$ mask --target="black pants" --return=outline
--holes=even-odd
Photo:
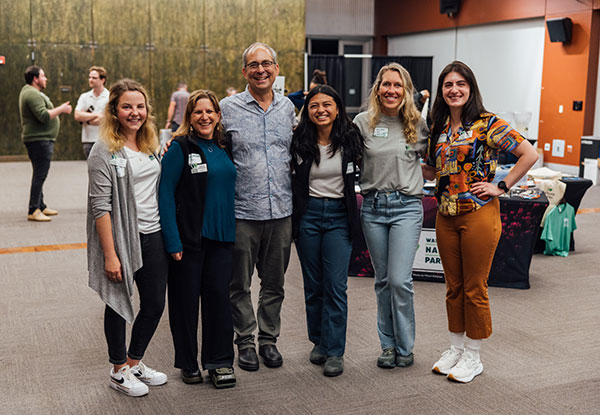
[[[168,298],[169,302],[169,320],[175,348],[175,367],[188,370],[198,370],[198,346],[197,337],[199,304],[201,299],[202,345],[201,356],[201,363],[204,370],[226,367],[232,367],[234,355],[233,346],[233,329],[229,288],[232,272],[232,257],[233,243],[219,242],[203,238],[201,252],[184,251],[181,261],[170,261]]]
[[[43,200],[43,193],[42,191],[43,185],[47,177],[54,148],[54,141],[44,140],[25,143],[29,157],[31,161],[33,169],[28,210],[28,214],[32,214],[37,209],[44,210],[46,206]]]
[[[129,349],[126,354],[126,321],[109,306],[105,307],[104,326],[105,334],[108,346],[109,361],[114,364],[124,364],[127,360],[127,355],[132,359],[141,360],[149,343],[155,332],[163,312],[165,304],[165,296],[168,268],[167,256],[163,244],[162,233],[160,230],[150,234],[140,234],[142,251],[143,266],[134,275],[134,279],[137,286],[140,298],[140,310],[133,324]]]

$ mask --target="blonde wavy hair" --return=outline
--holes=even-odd
[[[126,138],[120,131],[121,125],[117,117],[118,105],[120,97],[127,91],[135,91],[139,92],[144,96],[147,112],[146,119],[138,131],[136,139],[139,150],[147,154],[151,154],[159,149],[159,141],[151,106],[148,99],[148,95],[145,89],[139,82],[129,79],[121,79],[110,86],[109,97],[109,101],[105,108],[104,118],[100,127],[102,140],[107,144],[109,151],[113,153],[122,149],[126,142]]]
[[[388,71],[396,71],[400,76],[404,92],[403,100],[400,105],[400,110],[399,117],[404,127],[404,134],[408,143],[414,143],[418,140],[417,133],[417,124],[420,118],[420,114],[415,105],[413,96],[414,92],[414,87],[410,75],[406,69],[398,63],[393,62],[387,64],[381,68],[371,88],[368,101],[369,128],[373,130],[379,122],[382,114],[381,105],[378,93],[382,82],[383,75]]]

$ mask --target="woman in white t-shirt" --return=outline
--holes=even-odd
[[[361,131],[365,140],[360,185],[364,199],[361,210],[361,224],[375,273],[375,290],[377,298],[377,326],[382,352],[377,361],[377,365],[382,368],[405,367],[414,363],[413,350],[415,335],[414,297],[412,275],[412,267],[419,240],[423,216],[422,203],[423,176],[419,158],[426,153],[428,130],[413,101],[413,85],[408,71],[397,63],[390,63],[381,68],[370,92],[368,111],[358,114],[354,121]]]
[[[168,264],[162,238],[158,208],[157,190],[161,167],[155,151],[158,147],[158,140],[145,89],[136,81],[125,79],[117,82],[112,86],[101,129],[101,140],[92,148],[88,162],[89,182],[87,223],[89,284],[105,302],[104,327],[110,361],[113,365],[110,375],[110,387],[131,396],[141,396],[148,393],[148,385],[161,385],[167,382],[167,376],[146,366],[141,360],[160,320],[164,308]],[[134,281],[137,286],[140,298],[140,310],[134,320],[132,296]],[[126,347],[126,321],[133,324],[128,351]]]

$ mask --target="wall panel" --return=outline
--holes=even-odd
[[[2,43],[26,43],[31,37],[31,29],[30,6],[29,1],[19,1],[7,2],[9,1],[0,3],[0,39],[2,39]]]
[[[221,0],[217,2],[209,0],[205,1],[206,23],[204,28],[206,35],[205,44],[211,51],[226,50],[236,50],[241,54],[247,46],[257,40],[256,35],[257,28],[256,15],[256,4],[257,0]],[[261,16],[261,19],[272,21],[270,13],[266,16]]]
[[[6,56],[7,64],[0,67],[0,113],[5,121],[15,128],[4,128],[0,133],[0,158],[5,155],[26,154],[21,142],[17,101],[23,82],[23,72],[32,62],[30,51],[35,51],[35,64],[43,66],[49,77],[47,93],[55,106],[69,99],[74,106],[80,94],[89,89],[87,82],[88,69],[92,64],[103,65],[108,71],[108,85],[125,76],[143,82],[149,92],[159,128],[164,126],[169,98],[179,80],[187,82],[190,89],[210,88],[221,98],[229,85],[242,90],[247,85],[241,74],[241,54],[247,46],[256,41],[265,41],[278,51],[282,75],[286,76],[288,90],[300,89],[302,82],[305,13],[303,0],[131,0],[124,4],[121,0],[30,0],[18,1],[0,0],[0,53]],[[81,159],[80,126],[70,114],[61,118],[61,130],[55,153],[55,159]],[[26,45],[31,37],[31,20],[34,28],[35,47]]]
[[[94,32],[94,39],[99,45],[122,46],[143,46],[150,41],[150,21],[149,14],[150,6],[149,0],[129,0],[126,2],[119,0],[104,0],[100,1],[94,1],[93,6]],[[74,0],[70,0],[69,5],[77,2]]]
[[[203,44],[204,40],[203,26],[204,16],[203,10],[205,0],[150,0],[151,36],[151,42],[156,47],[185,48],[196,48]],[[214,3],[210,1],[207,3]]]
[[[91,0],[82,0],[74,2],[70,2],[69,7],[65,7],[65,0],[31,0],[32,34],[38,45],[42,43],[67,44],[88,44],[92,39],[92,5]]]

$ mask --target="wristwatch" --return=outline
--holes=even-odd
[[[497,183],[497,187],[501,189],[504,193],[508,193],[509,191],[509,189],[504,181],[500,181]]]

